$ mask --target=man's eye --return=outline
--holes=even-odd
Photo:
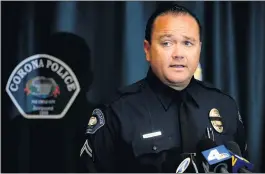
[[[172,43],[168,41],[164,41],[166,42],[162,42],[162,46],[167,47],[172,45]]]
[[[187,46],[192,46],[194,44],[189,41],[184,41],[184,44]]]

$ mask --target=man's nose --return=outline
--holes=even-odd
[[[174,48],[174,50],[172,54],[172,58],[175,59],[183,59],[184,57],[182,51],[183,51],[180,44],[176,44]]]
[[[175,55],[177,56],[173,56],[173,59],[183,59],[184,57],[185,56]]]

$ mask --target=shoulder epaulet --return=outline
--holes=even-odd
[[[119,90],[118,88],[118,93],[122,95],[132,94],[140,92],[142,88],[141,88],[143,84],[143,80],[139,80],[141,81],[138,81],[128,86],[120,88]]]
[[[197,80],[195,79],[199,85],[205,88],[215,90],[219,92],[221,92],[221,90],[217,88],[212,84],[208,82]]]
[[[138,81],[130,85],[123,87],[119,88],[116,92],[112,94],[108,101],[104,102],[106,103],[105,106],[110,106],[108,105],[120,99],[122,96],[134,94],[140,92],[142,88],[141,87],[143,86],[144,82],[145,81],[141,80],[139,81]]]
[[[231,99],[235,102],[235,99],[227,93],[223,91],[220,89],[219,89],[212,84],[208,82],[196,80],[197,81],[199,85],[203,87],[217,92],[229,97]]]

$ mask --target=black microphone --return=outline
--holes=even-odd
[[[176,173],[200,173],[198,172],[198,168],[197,166],[194,158],[194,154],[189,153],[185,153],[180,155],[182,160],[181,161],[176,170]]]
[[[232,172],[235,173],[253,173],[250,171],[253,171],[253,164],[252,164],[247,160],[243,158],[241,153],[240,148],[237,143],[236,143],[232,141],[225,143],[225,145],[232,155]]]
[[[217,146],[217,144],[212,140],[207,138],[202,140],[197,144],[197,151],[196,149],[197,158],[196,158],[201,167],[203,171],[199,171],[202,172],[207,173],[211,172],[218,173],[230,173],[227,171],[231,171],[231,158],[232,158],[229,152],[224,145]]]

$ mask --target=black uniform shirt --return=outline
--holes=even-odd
[[[131,85],[119,90],[115,98],[108,104],[94,110],[88,124],[87,135],[87,139],[80,153],[86,164],[94,164],[97,172],[175,172],[177,167],[180,162],[180,154],[185,152],[182,146],[182,139],[185,132],[181,134],[180,113],[180,108],[183,101],[187,104],[187,111],[189,119],[191,120],[190,129],[192,133],[189,138],[190,153],[196,152],[196,143],[206,135],[206,127],[214,129],[214,140],[218,145],[228,141],[236,141],[243,151],[245,145],[245,141],[243,125],[239,118],[238,111],[235,101],[229,96],[223,93],[219,90],[202,82],[198,81],[193,78],[187,88],[179,92],[165,85],[149,70],[146,78]]]

